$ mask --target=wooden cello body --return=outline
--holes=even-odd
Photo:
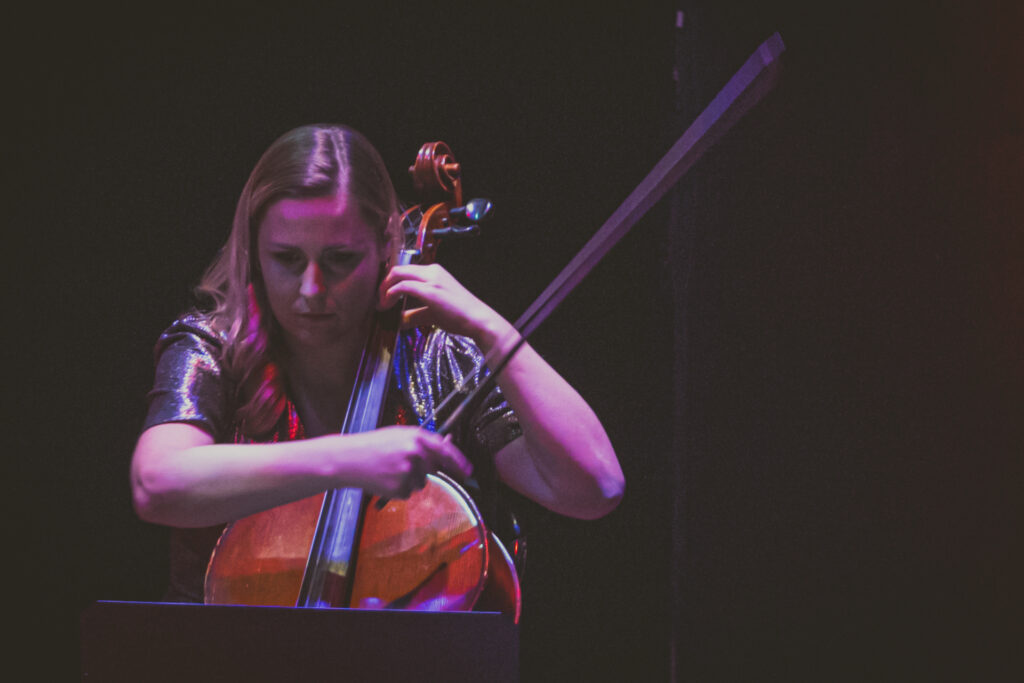
[[[227,526],[212,554],[205,577],[204,600],[207,604],[405,609],[438,611],[480,609],[504,612],[518,621],[521,603],[518,580],[512,560],[500,541],[489,531],[468,492],[441,473],[428,475],[426,486],[406,499],[379,500],[356,489],[335,489],[243,518]],[[461,231],[450,218],[468,213],[461,205],[460,169],[444,143],[429,143],[422,148],[411,171],[419,194],[437,203],[425,209],[411,248],[402,251],[407,263],[415,255],[433,259],[439,235]],[[368,431],[381,426],[381,415],[389,383],[397,330],[396,319],[382,318],[374,329],[364,351],[342,432]]]
[[[518,619],[520,604],[519,587],[514,565],[498,539],[486,529],[472,500],[460,486],[443,475],[428,475],[428,484],[406,500],[389,500],[383,508],[377,508],[375,496],[366,502],[354,573],[350,576],[350,566],[331,567],[324,581],[327,595],[347,596],[347,601],[325,602],[322,606],[386,609],[413,609],[439,611],[481,609],[500,611]],[[297,606],[325,496],[320,494],[238,520],[226,529],[212,555],[206,576],[205,603]]]

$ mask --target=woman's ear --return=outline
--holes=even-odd
[[[386,239],[384,240],[380,254],[381,262],[381,272],[380,279],[381,281],[395,260],[394,255],[396,254],[399,247],[397,246],[398,240],[393,231],[389,230],[386,235]]]
[[[397,253],[405,247],[405,235],[402,215],[396,214],[389,219],[388,227],[386,231],[386,242],[384,246],[385,254],[390,258],[393,264]]]

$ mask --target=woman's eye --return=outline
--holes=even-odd
[[[273,255],[274,260],[287,267],[293,267],[299,265],[302,259],[300,255],[295,252],[284,251],[282,252],[275,252]]]
[[[328,252],[324,257],[324,265],[337,268],[350,265],[354,262],[356,254],[349,252],[345,252],[337,251],[335,252]]]

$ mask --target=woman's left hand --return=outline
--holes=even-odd
[[[397,304],[402,296],[409,297],[417,306],[405,310],[403,318],[403,327],[436,326],[454,334],[470,337],[486,352],[510,326],[500,315],[470,292],[439,264],[398,266],[392,267],[380,285],[379,309],[385,310]]]

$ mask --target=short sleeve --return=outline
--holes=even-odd
[[[148,394],[148,409],[143,429],[164,423],[183,422],[195,425],[207,432],[219,443],[230,437],[230,413],[228,409],[229,394],[220,361],[222,344],[220,339],[205,319],[197,315],[188,315],[176,321],[160,337],[154,350],[156,370],[153,389]]]
[[[473,411],[467,421],[467,437],[472,439],[482,451],[493,456],[503,447],[522,434],[518,418],[506,400],[499,387],[495,384]],[[463,337],[448,335],[448,340],[453,358],[452,362],[467,365],[467,375],[472,380],[466,383],[465,393],[469,393],[490,375],[489,369],[484,365],[483,355],[473,342]]]
[[[455,396],[450,403],[443,400],[457,387],[461,387],[460,396],[468,395],[490,372],[483,362],[483,355],[470,339],[435,329],[427,331],[413,329],[403,332],[396,351],[395,379],[406,401],[412,408],[421,424],[431,430],[437,429],[462,398]],[[505,445],[522,434],[518,419],[499,389],[495,386],[470,414],[459,431],[462,435],[461,441],[472,441],[462,445],[480,453],[493,455]],[[435,407],[445,404],[433,421],[430,417]]]

